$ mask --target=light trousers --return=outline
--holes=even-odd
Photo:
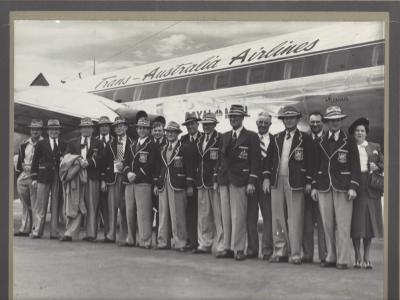
[[[118,210],[119,212],[119,241],[125,242],[127,234],[127,224],[125,203],[124,194],[123,176],[121,174],[117,174],[116,183],[108,186],[108,207],[109,213],[108,217],[109,221],[107,238],[114,241],[116,240],[116,233],[118,217]]]
[[[17,180],[17,189],[22,206],[22,212],[21,225],[18,232],[25,233],[29,233],[32,231],[33,219],[33,215],[32,210],[35,205],[37,189],[32,186],[32,179],[24,172],[20,174]]]

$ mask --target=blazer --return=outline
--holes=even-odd
[[[159,190],[163,190],[165,186],[167,179],[173,190],[179,191],[186,189],[186,187],[193,186],[194,182],[195,168],[195,164],[193,159],[193,154],[191,151],[191,147],[185,147],[180,140],[178,141],[173,150],[170,161],[167,161],[166,152],[167,152],[168,144],[163,147],[160,154],[161,158],[161,165],[157,168],[159,171],[157,178],[157,186]]]
[[[258,181],[262,186],[262,182],[265,176],[266,171],[266,165],[268,154],[267,152],[267,156],[263,157],[264,156],[260,155],[261,162],[260,166],[260,171],[258,177]],[[270,141],[269,145],[268,146],[273,142],[274,137],[275,136],[270,133],[268,133]],[[261,150],[260,148],[260,152],[261,154]],[[261,144],[261,141],[260,142]]]
[[[373,162],[377,165],[378,169],[377,173],[383,173],[384,169],[384,158],[381,149],[380,145],[376,143],[368,142],[368,144],[365,148],[368,156],[368,167],[369,169],[369,162]],[[381,197],[382,193],[378,191],[371,189],[369,186],[367,187],[369,195],[373,197]],[[369,177],[371,175],[371,171],[369,171],[368,173]]]
[[[36,180],[40,183],[52,183],[54,175],[54,170],[56,170],[58,174],[61,157],[65,154],[66,146],[66,142],[60,138],[58,138],[58,151],[55,153],[52,152],[50,141],[48,137],[40,141],[39,141],[35,149],[32,164],[31,170],[32,174],[32,180]]]
[[[191,143],[190,140],[190,134],[187,133],[187,134],[182,135],[180,139],[180,140],[182,143],[183,144]],[[195,140],[192,144],[195,146],[199,140],[203,135],[203,133],[199,131],[198,132],[197,136]]]
[[[103,146],[101,142],[94,137],[91,137],[90,146],[87,152],[87,156],[86,157],[89,164],[86,169],[87,173],[87,177],[94,180],[99,180],[102,168],[102,163],[101,165],[102,158]],[[67,143],[66,153],[74,154],[81,156],[81,136],[72,139]],[[96,155],[93,154],[96,153]]]
[[[106,183],[108,185],[112,185],[116,183],[116,179],[118,174],[114,172],[114,160],[116,159],[117,151],[117,145],[119,139],[115,138],[107,144],[104,150],[103,157],[104,164],[103,166],[104,178],[102,178]],[[122,171],[123,174],[124,169],[128,167],[130,147],[133,141],[126,135],[126,143],[124,152],[124,156],[122,161],[124,168]]]
[[[24,166],[25,154],[25,150],[29,142],[30,138],[28,138],[20,145],[16,169],[16,175],[19,176],[24,170]],[[39,141],[44,139],[41,137],[40,137]],[[35,149],[37,145],[38,144],[36,144]]]
[[[315,165],[312,184],[313,188],[323,192],[329,191],[330,187],[338,191],[346,192],[350,189],[358,190],[360,183],[360,175],[361,177],[359,154],[356,143],[353,137],[349,136],[344,132],[340,130],[338,141],[336,143],[336,147],[330,154],[329,147],[329,132],[326,132],[320,139],[319,143],[316,144],[314,155],[314,161]]]
[[[196,145],[197,155],[196,185],[198,189],[203,188],[209,189],[213,187],[213,183],[217,181],[217,170],[218,166],[217,163],[220,157],[220,149],[219,147],[221,136],[220,132],[214,131],[210,137],[203,153],[203,142],[205,138],[205,134],[199,139]]]
[[[143,144],[137,147],[138,143],[138,139],[131,144],[129,151],[129,155],[127,159],[127,166],[124,170],[125,183],[130,183],[127,179],[127,175],[130,171],[136,174],[134,183],[147,183],[152,184],[156,167],[157,160],[158,148],[154,143],[152,138],[148,137]]]
[[[100,144],[101,148],[100,149],[100,153],[102,158],[99,162],[100,166],[100,180],[105,180],[105,170],[106,170],[104,158],[105,157],[105,150],[108,144],[112,142],[115,139],[113,135],[109,134],[109,141],[105,143],[104,144],[101,140],[101,136],[99,135],[95,137],[95,141],[96,139]]]
[[[256,184],[260,170],[261,151],[260,146],[260,141],[258,136],[255,132],[247,130],[244,126],[234,145],[232,142],[232,138],[233,130],[229,131],[223,134],[221,138],[221,158],[218,169],[218,183],[221,185],[226,185],[230,183],[240,187],[249,184]]]
[[[313,155],[313,144],[310,136],[296,128],[293,138],[289,154],[288,166],[289,184],[292,190],[299,190],[304,189],[305,185],[312,183],[312,171],[313,165],[312,161]],[[286,131],[282,131],[274,136],[268,147],[265,168],[263,171],[264,178],[270,179],[271,186],[276,187],[278,179],[280,163],[284,140],[286,135]]]

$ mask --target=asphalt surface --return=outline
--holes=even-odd
[[[373,270],[357,269],[340,270],[320,268],[318,263],[297,265],[286,263],[269,263],[261,259],[238,262],[232,259],[217,259],[210,255],[198,255],[167,250],[160,251],[137,248],[118,247],[113,244],[104,244],[99,241],[92,243],[77,240],[69,243],[63,243],[56,240],[50,240],[47,228],[44,237],[38,241],[23,237],[14,237],[14,253],[13,264],[14,280],[13,289],[14,299],[308,299],[383,299],[383,239],[374,239],[371,250]],[[20,212],[19,203],[14,202],[14,228],[17,229],[20,223]],[[99,239],[104,236],[99,233]]]

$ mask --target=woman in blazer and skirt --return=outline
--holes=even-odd
[[[354,136],[356,140],[360,158],[361,174],[359,193],[353,204],[353,209],[351,229],[351,236],[355,252],[355,262],[354,267],[359,268],[363,267],[367,269],[372,269],[372,265],[369,256],[372,237],[383,237],[383,231],[382,208],[381,202],[382,192],[371,188],[369,185],[369,178],[373,172],[382,173],[384,164],[380,145],[366,140],[369,132],[369,121],[365,118],[358,118],[349,128],[349,134]],[[362,260],[360,247],[362,238],[363,242],[364,251]]]

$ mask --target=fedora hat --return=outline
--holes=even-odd
[[[348,130],[348,133],[351,135],[353,135],[357,126],[362,125],[365,127],[367,134],[369,130],[369,120],[367,118],[361,117],[353,122],[350,126]]]
[[[186,125],[191,122],[194,121],[199,121],[202,120],[196,117],[196,113],[194,112],[190,113],[192,112],[186,112],[185,117],[185,122],[182,123],[182,125]]]
[[[290,118],[295,117],[300,118],[302,115],[298,110],[296,107],[290,106],[285,106],[278,114],[278,119]]]
[[[112,125],[115,126],[120,125],[118,124],[123,124],[128,125],[128,124],[124,118],[119,116],[117,116],[114,121]]]
[[[207,113],[205,113],[203,119],[199,122],[202,123],[212,123],[216,124],[219,123],[216,117],[215,113],[209,112]]]
[[[47,128],[62,128],[61,124],[60,126],[60,121],[57,119],[49,119],[47,123]]]
[[[33,129],[31,128],[35,128],[42,129],[43,127],[43,121],[38,119],[33,119],[27,127]]]
[[[136,129],[138,127],[151,128],[150,122],[149,119],[148,119],[144,117],[143,117],[138,120],[136,126],[135,124]]]
[[[94,124],[91,118],[87,117],[83,117],[85,118],[82,118],[80,122],[79,127],[90,127],[94,126]]]
[[[106,124],[110,125],[114,123],[109,119],[109,117],[107,116],[102,116],[99,118],[98,125],[102,125]]]
[[[232,105],[231,105],[230,109],[227,115],[230,116],[249,116],[245,111],[243,106],[241,105],[234,104]]]
[[[339,106],[331,106],[326,109],[326,113],[324,117],[323,118],[324,120],[328,120],[343,119],[347,117],[348,116],[344,114]]]
[[[182,131],[179,124],[173,121],[170,121],[167,125],[165,129],[165,131],[175,131],[181,133]]]

